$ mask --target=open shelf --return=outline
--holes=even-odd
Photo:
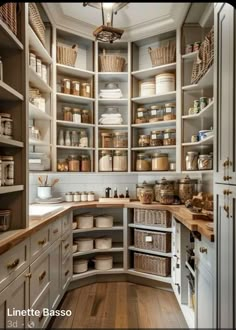
[[[148,97],[141,97],[141,96],[133,98],[132,99],[133,102],[139,104],[146,104],[158,102],[165,102],[174,100],[176,97],[176,91],[172,91],[174,92],[170,92],[163,94],[150,96]]]
[[[4,22],[0,19],[0,36],[1,46],[2,50],[4,48],[11,49],[22,50],[24,49],[23,45],[16,36]]]
[[[29,83],[33,85],[33,87],[37,88],[42,92],[47,93],[51,93],[52,91],[51,87],[30,67],[29,68]]]
[[[171,64],[167,64],[150,68],[136,71],[133,71],[132,74],[134,77],[140,80],[151,78],[158,74],[165,73],[166,71],[170,72],[174,72],[176,69],[176,63],[169,63]]]
[[[75,257],[87,255],[96,253],[100,253],[115,252],[123,252],[124,250],[125,249],[121,246],[119,247],[113,247],[109,249],[94,249],[90,251],[80,252],[73,253],[73,257]]]
[[[192,61],[196,59],[197,57],[197,53],[198,55],[199,51],[195,51],[187,54],[184,54],[182,55],[182,59],[188,61]]]
[[[104,129],[102,128],[107,129],[115,129],[128,128],[128,125],[122,125],[124,124],[118,125],[100,125],[102,124],[98,125],[98,128]]]
[[[118,267],[119,266],[115,267],[109,270],[107,270],[103,271],[94,269],[86,271],[86,272],[79,274],[73,274],[72,278],[72,282],[80,279],[87,278],[91,276],[98,275],[107,275],[116,274],[120,274],[124,273],[124,268]]]
[[[161,175],[175,175],[176,177],[176,171],[153,171],[149,170],[151,171],[132,171],[129,173],[144,175],[156,175],[154,174]]]
[[[14,89],[2,81],[0,79],[0,97],[1,101],[14,101],[21,100],[21,102],[24,98],[23,95],[18,92]]]
[[[16,192],[22,191],[24,190],[24,186],[22,185],[14,185],[12,186],[0,186],[0,194],[4,194]]]
[[[206,88],[213,87],[213,66],[211,66],[204,76],[200,79],[198,83],[185,86],[182,87],[182,90],[185,91],[193,91],[202,89]]]
[[[200,141],[196,142],[192,142],[182,143],[182,146],[196,146],[209,145],[213,145],[214,137],[215,136],[210,136]]]
[[[98,99],[99,105],[108,105],[110,104],[115,105],[113,104],[122,105],[127,105],[128,103],[128,99],[124,98],[116,99],[104,99],[100,98]]]
[[[98,77],[99,81],[108,82],[127,82],[128,80],[128,73],[126,72],[98,72]]]
[[[72,232],[76,234],[77,233],[82,233],[98,231],[118,231],[118,230],[120,231],[124,229],[124,227],[122,226],[115,225],[115,226],[107,228],[107,227],[100,228],[96,227],[85,229],[76,229],[72,231]],[[105,204],[104,205],[105,207]]]
[[[95,150],[95,148],[89,147],[83,147],[69,146],[65,146],[57,145],[57,148],[60,149],[76,150],[86,150],[90,151],[91,150]]]
[[[81,69],[74,67],[61,64],[58,64],[57,62],[57,73],[60,74],[67,75],[71,76],[85,79],[89,79],[93,77],[94,76],[94,72],[87,70]]]
[[[58,125],[66,127],[81,128],[92,128],[96,126],[93,124],[81,123],[77,123],[70,121],[58,120],[56,121]]]
[[[130,149],[133,151],[141,151],[154,150],[171,149],[175,149],[176,147],[176,145],[173,145],[169,146],[164,146],[148,147],[134,147]]]
[[[172,281],[172,278],[169,276],[166,277],[162,276],[155,275],[147,273],[137,271],[133,269],[128,269],[127,273],[131,275],[139,276],[140,277],[157,281],[160,281],[166,283],[170,283],[171,285]]]
[[[168,257],[172,257],[172,253],[170,252],[171,253],[166,253],[155,251],[144,249],[137,248],[133,246],[129,246],[128,250],[129,248],[129,250],[138,252],[150,254],[160,256]]]
[[[185,170],[181,171],[181,173],[186,174],[213,174],[213,170],[202,170],[190,171]]]
[[[164,121],[150,122],[138,124],[132,124],[131,126],[134,128],[160,128],[158,127],[162,128],[176,125],[176,120],[171,120],[167,121]]]
[[[77,96],[69,94],[61,93],[57,93],[57,97],[58,101],[72,103],[84,104],[88,104],[90,105],[96,100],[93,98],[86,98],[88,97]]]
[[[22,148],[24,147],[24,143],[23,142],[12,139],[6,138],[4,136],[0,136],[0,146],[3,147],[17,147]]]
[[[32,50],[41,58],[43,63],[49,64],[53,63],[52,58],[37,36],[29,24],[28,26],[28,30],[29,40],[30,50]]]
[[[191,115],[185,115],[181,117],[184,119],[201,119],[199,118],[206,119],[212,119],[213,121],[213,113],[214,101],[210,102],[205,108],[200,111],[199,113]]]
[[[33,104],[30,101],[29,104],[29,119],[47,120],[49,121],[52,120],[52,117],[45,112],[44,112],[37,107]]]
[[[134,224],[129,224],[128,227],[133,228],[141,229],[145,229],[155,231],[171,232],[173,231],[172,228],[168,228],[155,226],[150,225]]]
[[[127,148],[116,148],[112,147],[114,148],[98,148],[98,150],[111,150],[124,151],[129,149]]]
[[[39,146],[45,146],[50,147],[51,145],[50,143],[46,142],[42,141],[44,140],[39,140],[29,139],[29,143],[30,145]]]

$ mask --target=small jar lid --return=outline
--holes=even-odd
[[[71,111],[71,108],[69,107],[63,107],[63,111]]]
[[[79,156],[77,155],[72,155],[74,154],[68,156],[69,161],[70,160],[79,160]]]
[[[96,194],[92,191],[91,191],[87,194],[92,195]]]
[[[115,131],[113,134],[116,136],[121,136],[128,135],[128,132],[126,131]]]
[[[87,159],[90,159],[90,155],[83,154],[81,155],[80,156],[82,160],[85,159],[83,160]]]
[[[86,114],[90,112],[89,111],[88,109],[84,109],[83,108],[82,113]]]
[[[165,128],[164,133],[176,133],[176,129],[166,129]]]
[[[121,150],[116,150],[115,152],[114,150],[114,155],[117,156],[122,156],[126,155],[126,152]]]
[[[73,108],[72,111],[75,112],[76,112],[80,113],[81,111],[81,109],[79,108]]]
[[[150,138],[150,135],[146,135],[142,134],[144,135],[139,135],[139,138]]]
[[[157,153],[153,153],[152,155],[153,159],[155,156],[155,158],[162,157],[167,157],[168,159],[168,154],[166,153],[161,153],[155,152]]]
[[[167,103],[166,102],[165,107],[176,107],[176,103]]]
[[[199,155],[199,158],[201,158],[204,159],[202,158],[211,159],[212,157],[212,156],[207,154],[206,154]]]
[[[100,154],[103,155],[111,155],[112,153],[112,151],[108,150],[104,150],[100,151]]]
[[[188,155],[192,156],[200,154],[198,152],[194,151],[188,151],[187,154]]]
[[[158,110],[162,108],[162,106],[160,105],[154,105],[149,108],[152,110]]]
[[[81,195],[81,193],[79,192],[75,192],[74,195]]]
[[[88,193],[86,192],[82,192],[82,195],[88,195]]]
[[[73,84],[80,83],[80,81],[74,80],[72,82]]]
[[[138,108],[137,107],[137,112],[146,112],[148,110],[146,108],[142,107]]]

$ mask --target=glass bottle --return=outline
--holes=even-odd
[[[82,130],[80,134],[80,141],[79,146],[82,147],[88,147],[88,139],[87,132],[84,130]]]
[[[65,145],[64,134],[64,130],[62,129],[60,129],[58,139],[58,145],[64,146]]]
[[[65,136],[65,146],[71,146],[71,141],[70,132],[71,131],[67,130]]]

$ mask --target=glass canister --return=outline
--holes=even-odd
[[[150,109],[148,113],[149,113],[149,122],[152,122],[163,121],[163,107],[160,105],[152,105]]]
[[[193,171],[198,170],[198,152],[192,151],[188,151],[190,152],[187,152],[185,159],[186,166],[186,170],[189,171]]]
[[[136,163],[136,171],[150,171],[151,169],[151,160],[149,155],[144,153],[139,153],[137,154]]]
[[[161,190],[169,192],[173,192],[174,194],[175,186],[175,181],[168,180],[164,177],[160,180],[162,181],[156,181],[156,183],[154,187],[155,197],[155,199],[158,203],[160,200],[160,192]]]
[[[9,186],[15,185],[14,184],[14,157],[12,156],[3,156],[1,157],[2,163],[2,185]]]
[[[165,104],[164,113],[164,121],[173,120],[177,119],[176,118],[176,104],[174,103],[167,103]]]
[[[63,107],[63,120],[66,121],[73,121],[72,109],[69,107]]]
[[[164,153],[154,153],[152,156],[152,171],[168,171],[169,169],[169,167],[168,154]]]
[[[112,151],[102,150],[104,151],[100,151],[99,156],[99,171],[103,172],[104,171],[112,172]]]
[[[91,160],[89,155],[83,154],[82,154],[80,158],[81,158],[81,172],[90,172],[91,170]]]
[[[136,117],[135,122],[136,124],[145,123],[147,122],[147,109],[142,107],[138,108],[137,107],[136,113]]]
[[[58,159],[57,164],[57,171],[60,172],[68,172],[69,169],[68,162],[66,159]]]
[[[124,131],[116,131],[118,132],[114,132],[113,137],[113,147],[116,148],[127,148],[128,146],[128,132]]]
[[[155,131],[151,131],[150,142],[150,146],[162,146],[163,144],[163,133],[162,131],[158,131],[154,130]]]
[[[80,133],[80,139],[79,146],[82,147],[88,147],[88,136],[86,130],[82,130]]]
[[[0,232],[3,232],[7,231],[10,227],[11,211],[12,210],[0,210]]]
[[[204,155],[199,155],[198,162],[198,169],[201,170],[211,170],[213,167],[213,159],[212,155],[204,154],[206,155],[202,154]]]
[[[153,197],[154,197],[153,193],[153,189],[149,188],[148,188],[144,187],[146,188],[141,188],[140,191],[139,198],[141,203],[144,204],[151,204],[153,201]]]
[[[139,147],[145,147],[150,146],[150,135],[139,135],[138,144]]]
[[[79,156],[77,155],[70,155],[68,158],[68,168],[70,172],[79,172],[80,170],[80,165]]]
[[[77,123],[81,123],[81,110],[78,108],[73,108],[72,111],[72,116],[73,122]]]
[[[101,144],[102,148],[112,148],[113,146],[113,137],[112,133],[106,132],[101,132]]]
[[[140,200],[140,195],[139,197],[141,190],[142,189],[146,188],[147,189],[152,189],[153,191],[154,186],[153,184],[149,184],[145,181],[141,184],[136,184],[136,194],[137,200]]]
[[[79,132],[77,131],[72,131],[71,134],[71,146],[75,146],[78,147],[80,143],[80,141]]]
[[[78,81],[71,81],[71,94],[77,96],[81,95],[80,94],[80,82]]]
[[[192,199],[193,196],[195,191],[195,184],[196,180],[191,180],[189,176],[186,176],[185,178],[178,181],[179,185],[179,197],[182,203],[184,204],[188,199]]]
[[[91,96],[91,84],[89,83],[81,83],[81,96],[90,98]]]
[[[82,123],[90,123],[89,114],[89,110],[85,109],[83,109],[81,113],[81,117]]]
[[[113,171],[115,171],[122,172],[127,171],[128,160],[127,153],[123,151],[114,151],[113,158]]]
[[[163,145],[166,146],[172,145],[176,145],[176,129],[166,129],[165,131],[164,129],[164,134]]]
[[[160,190],[160,201],[159,199],[160,204],[166,205],[170,205],[174,203],[174,191],[172,191]]]
[[[8,138],[12,138],[13,128],[13,121],[11,115],[6,113],[1,113],[1,124],[2,132],[4,136],[4,137]]]
[[[71,90],[71,83],[70,79],[64,78],[66,79],[62,79],[61,82],[61,92],[66,94],[70,94]]]

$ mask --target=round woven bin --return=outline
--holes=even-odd
[[[103,72],[123,72],[125,64],[125,58],[122,57],[117,55],[110,54],[106,54],[104,49],[102,55],[99,55],[99,61],[100,71]]]

